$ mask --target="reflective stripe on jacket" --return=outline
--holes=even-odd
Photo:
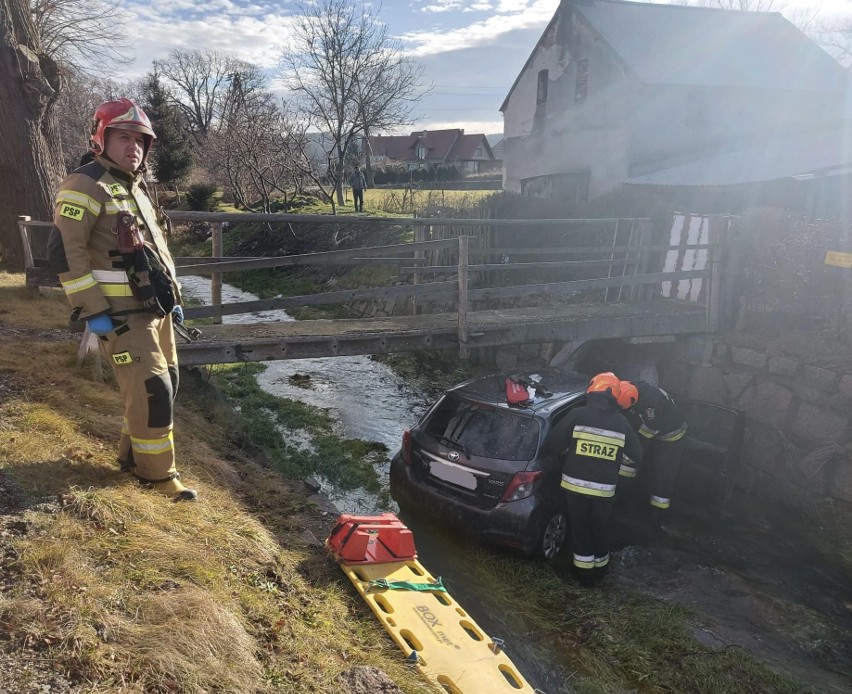
[[[162,265],[172,278],[179,304],[180,298],[173,261],[161,228],[162,217],[151,203],[141,172],[130,174],[103,157],[96,157],[93,161],[79,168],[64,179],[57,194],[53,227],[48,245],[51,264],[57,272],[71,307],[84,319],[105,313],[144,310],[142,304],[132,294],[117,243],[116,218],[120,212],[130,212],[135,216],[144,235],[146,246],[159,257]]]

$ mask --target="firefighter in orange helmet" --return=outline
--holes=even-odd
[[[613,373],[600,373],[592,378],[587,389],[587,404],[573,409],[557,426],[552,438],[562,446],[562,466],[561,486],[565,491],[571,527],[574,574],[583,585],[590,585],[607,572],[609,560],[609,523],[620,467],[625,457],[638,461],[641,455],[641,447],[636,434],[618,406],[620,380]]]
[[[618,400],[621,407],[628,411],[631,422],[645,441],[646,459],[652,463],[651,476],[650,503],[652,507],[652,522],[655,527],[660,528],[671,504],[671,499],[680,463],[687,426],[681,413],[674,400],[662,388],[643,381],[632,383],[623,380],[620,385],[624,395]]]
[[[118,464],[146,484],[177,501],[197,499],[197,492],[184,486],[176,469],[173,436],[173,403],[178,385],[178,367],[172,319],[182,320],[181,299],[173,261],[161,229],[165,220],[150,200],[144,178],[145,164],[155,135],[147,115],[131,100],[125,98],[102,103],[94,113],[89,141],[93,159],[67,176],[57,192],[54,223],[48,246],[50,260],[59,277],[75,318],[86,321],[90,331],[99,337],[101,351],[112,366],[123,399],[124,417],[118,452]]]

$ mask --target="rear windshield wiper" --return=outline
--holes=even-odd
[[[464,453],[467,459],[470,460],[471,456],[469,450],[467,446],[461,442],[449,437],[443,435],[439,435],[435,438],[440,442],[442,442],[460,450]]]

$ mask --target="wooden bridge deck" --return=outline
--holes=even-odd
[[[445,313],[370,319],[287,321],[246,324],[227,324],[203,326],[203,338],[190,344],[180,343],[178,348],[181,365],[190,365],[385,353],[421,349],[459,348],[457,313]],[[682,334],[707,331],[706,307],[675,300],[657,299],[641,303],[584,304],[468,312],[468,348],[541,342]]]

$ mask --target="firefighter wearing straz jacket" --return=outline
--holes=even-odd
[[[680,463],[687,427],[683,417],[675,402],[663,389],[643,381],[638,381],[634,384],[623,380],[620,384],[619,406],[629,412],[631,421],[645,441],[645,459],[652,464],[651,491],[650,500],[653,524],[659,528],[670,507],[672,494]]]
[[[613,373],[601,373],[592,378],[587,389],[587,404],[572,410],[556,426],[552,437],[562,448],[562,466],[561,486],[566,494],[566,501],[571,524],[571,538],[574,574],[581,583],[590,585],[607,573],[609,560],[609,524],[620,468],[623,462],[639,463],[642,453],[638,437],[621,411],[616,400],[619,394],[619,380]]]
[[[149,198],[144,180],[145,162],[155,136],[148,117],[132,100],[122,99],[102,103],[94,113],[90,142],[93,161],[75,170],[62,183],[56,197],[54,224],[47,250],[76,318],[86,321],[91,332],[99,336],[101,350],[113,368],[124,403],[124,418],[118,453],[119,465],[158,491],[177,501],[197,499],[197,492],[184,486],[176,470],[173,436],[173,403],[178,384],[177,356],[171,314],[182,321],[179,290],[173,262],[160,226],[163,220]]]

